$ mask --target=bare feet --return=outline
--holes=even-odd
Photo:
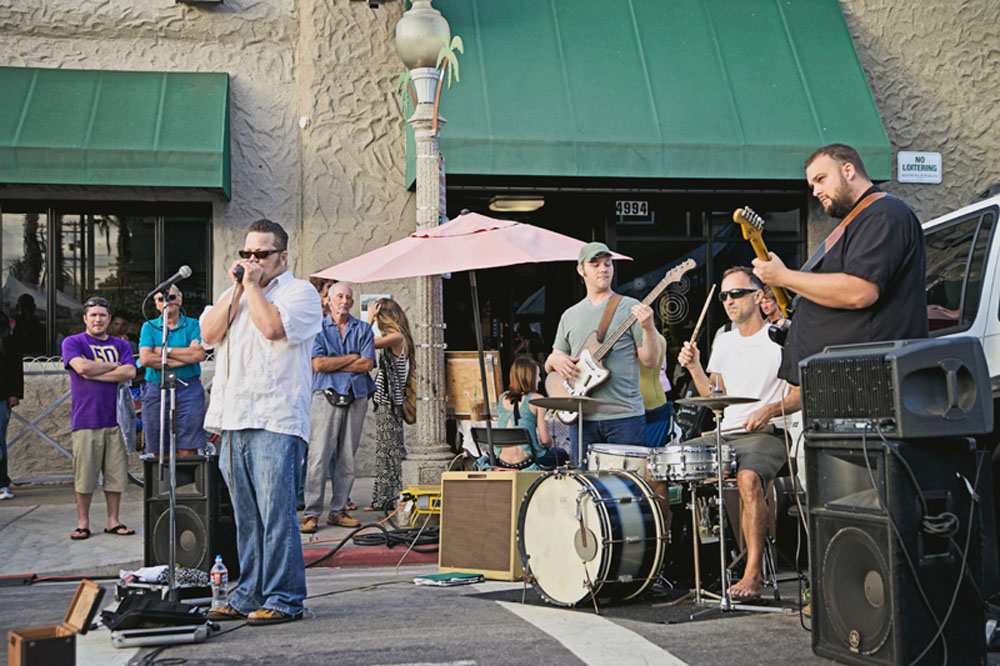
[[[738,582],[730,586],[729,591],[730,596],[735,600],[748,600],[755,599],[760,597],[763,589],[762,580],[760,576],[756,574],[747,574]]]

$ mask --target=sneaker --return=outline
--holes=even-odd
[[[300,532],[304,534],[312,534],[317,532],[318,526],[318,520],[316,516],[305,516],[300,523]]]
[[[7,486],[0,489],[0,500],[4,500],[13,499],[14,495]]]
[[[362,525],[360,521],[348,515],[346,511],[335,514],[332,513],[327,516],[327,524],[333,526],[352,528]]]
[[[273,609],[261,608],[250,613],[247,617],[247,623],[254,626],[283,623],[296,621],[302,619],[302,613],[294,614],[288,614]]]

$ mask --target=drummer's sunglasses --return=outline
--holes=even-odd
[[[758,290],[755,289],[745,288],[737,288],[726,291],[720,291],[718,295],[720,302],[724,302],[730,297],[734,300],[741,298]]]
[[[251,251],[239,250],[238,255],[243,259],[249,259],[250,257],[254,257],[259,260],[265,259],[273,254],[281,252],[283,250],[273,249],[268,250],[263,250]]]

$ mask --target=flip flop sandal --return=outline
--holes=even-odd
[[[91,531],[87,528],[76,528],[70,535],[71,540],[85,540],[91,537]]]
[[[127,536],[134,535],[135,531],[129,528],[123,524],[119,524],[112,528],[108,528],[104,529],[104,533],[119,536]]]

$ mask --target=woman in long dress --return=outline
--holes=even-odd
[[[401,463],[405,455],[403,423],[403,406],[407,398],[408,379],[414,368],[412,355],[413,343],[407,318],[399,304],[392,299],[381,298],[368,305],[368,320],[377,330],[375,341],[378,372],[376,378],[375,408],[376,420],[376,470],[371,510],[391,512],[402,489],[401,474]]]

